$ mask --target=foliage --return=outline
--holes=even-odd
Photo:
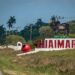
[[[50,27],[48,29],[50,28],[50,31],[47,31],[47,33],[45,32],[45,33],[41,29],[44,26],[49,26],[49,24],[42,21],[42,19],[38,19],[37,22],[35,24],[30,24],[25,26],[23,30],[20,31],[20,33],[19,33],[21,36],[24,37],[27,42],[28,40],[35,40],[39,38],[45,38],[45,37],[53,37],[55,33],[55,32],[52,31],[52,27],[51,26],[52,24],[50,23]],[[70,29],[70,34],[74,34],[75,33],[75,21],[71,21],[71,22],[69,22],[70,25],[69,25],[70,26],[69,29]],[[60,17],[52,16],[51,19],[54,22],[54,21],[60,22],[60,21],[58,21],[60,19]],[[42,31],[43,33],[39,33],[39,29],[40,29],[40,31]],[[45,34],[45,35],[41,35],[41,34]],[[44,28],[46,30],[46,28]],[[31,26],[31,25],[33,25]],[[49,33],[49,32],[51,32]],[[50,33],[52,33],[50,34]],[[45,36],[43,37],[43,36]],[[59,19],[58,18],[59,18]],[[67,23],[67,22],[66,22]],[[51,28],[50,28],[51,27]],[[46,34],[45,33],[46,33]],[[49,34],[49,35],[48,35]],[[41,36],[40,35],[41,35]],[[42,37],[41,37],[42,36]],[[30,39],[31,38],[31,39]]]
[[[41,37],[44,38],[51,37],[52,33],[52,29],[48,26],[43,26],[39,28],[39,32]]]
[[[8,35],[6,38],[6,43],[12,45],[17,45],[15,44],[19,41],[23,43],[25,43],[25,41],[23,37],[16,35]]]
[[[52,27],[53,25],[51,23],[49,24],[42,21],[42,19],[37,19],[37,21],[34,24],[25,25],[25,27],[19,33],[17,30],[10,30],[13,27],[13,24],[15,24],[16,23],[16,20],[14,16],[10,16],[10,17],[7,23],[9,28],[9,31],[5,31],[5,29],[4,30],[0,29],[1,32],[0,32],[0,36],[3,36],[4,35],[4,37],[0,37],[1,40],[0,41],[1,44],[3,41],[2,40],[4,38],[5,39],[5,33],[7,33],[8,36],[9,34],[15,34],[15,35],[18,34],[23,37],[25,40],[28,41],[28,40],[33,40],[34,41],[34,40],[37,40],[38,38],[41,39],[42,38],[42,39],[47,37],[53,37],[55,33],[55,32],[52,31],[53,29]],[[69,26],[70,26],[69,29],[70,29],[70,34],[74,34],[75,33],[75,20],[72,20],[72,21],[68,22],[69,23]],[[52,22],[55,22],[58,21],[58,22],[61,22],[59,20],[61,18],[60,16],[53,16],[51,17]],[[69,37],[74,37],[74,35],[71,35]],[[67,22],[66,22],[67,23]],[[49,26],[50,26],[50,27]],[[3,27],[4,28],[4,27]],[[5,42],[5,41],[4,42]]]
[[[36,23],[34,24],[30,24],[25,26],[23,30],[20,31],[20,35],[24,37],[27,41],[30,40],[30,35],[32,38],[31,40],[34,40],[39,37],[40,33],[39,35],[39,28],[43,26],[48,26],[48,23],[45,23],[41,20],[43,19],[38,19]]]
[[[69,34],[69,36],[67,37],[71,38],[75,38],[75,34]]]
[[[23,30],[20,31],[20,34],[24,39],[29,40],[30,38],[30,31],[29,26],[25,26]]]
[[[7,23],[10,30],[10,28],[12,28],[14,23],[16,23],[16,21],[15,16],[10,16],[10,17]]]
[[[9,33],[7,34],[11,35],[13,33],[11,29],[13,26],[14,23],[15,25],[16,21],[15,16],[10,16],[10,17],[7,23],[9,29]]]
[[[70,25],[70,33],[75,33],[75,23],[71,22]]]
[[[56,22],[56,16],[52,16],[51,19],[52,22]]]
[[[31,49],[35,48],[35,46],[32,40],[30,40],[26,43],[31,44],[29,45],[33,48]]]
[[[3,26],[2,24],[0,27],[0,43],[1,45],[5,44],[6,34],[6,30]]]

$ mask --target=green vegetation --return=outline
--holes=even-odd
[[[16,54],[18,53],[22,53],[20,52],[13,52],[15,51],[8,49],[4,49],[6,50],[0,50],[0,68],[4,73],[6,75],[75,75],[75,50],[71,50],[59,51],[45,52],[41,52],[34,54],[23,56],[17,57]],[[12,74],[13,73],[15,74]]]
[[[75,20],[69,21],[70,22],[61,23],[60,20],[61,17],[59,16],[52,16],[50,20],[51,22],[50,23],[46,23],[41,20],[43,19],[37,19],[37,20],[34,24],[30,24],[26,25],[25,26],[22,30],[18,31],[18,26],[16,29],[15,22],[16,24],[16,20],[15,16],[10,16],[8,20],[7,21],[7,25],[9,29],[8,31],[7,28],[6,29],[4,25],[0,25],[0,44],[3,45],[4,45],[7,40],[6,37],[8,37],[10,35],[16,35],[21,36],[27,41],[32,40],[32,42],[39,39],[43,39],[47,37],[47,38],[51,38],[49,37],[53,38],[55,36],[59,36],[57,35],[61,36],[65,35],[67,37],[74,38],[75,37],[74,33],[75,35]],[[56,31],[57,27],[56,26],[57,24],[60,25],[62,24],[66,26],[66,28],[65,32],[62,30],[63,31],[57,30]],[[59,27],[62,28],[64,27]],[[66,31],[67,29],[67,33]],[[68,34],[69,32],[69,36]]]
[[[6,38],[6,44],[10,45],[8,44],[12,45],[16,45],[16,43],[20,41],[20,42],[25,43],[25,39],[23,37],[16,35],[8,35]]]
[[[34,44],[32,40],[30,40],[25,43],[31,44],[29,45],[33,48],[35,48]]]
[[[3,25],[1,25],[0,28],[0,45],[4,45],[5,44],[6,36],[6,31]]]
[[[70,33],[73,34],[71,33],[75,34],[75,20],[73,20],[69,22],[70,26]]]
[[[39,28],[40,37],[43,38],[47,38],[51,37],[52,33],[52,28],[51,30],[50,26],[43,26]]]
[[[60,51],[44,52],[40,52],[35,54],[23,56],[17,57],[19,56],[16,56],[17,53],[21,53],[21,50],[20,52],[16,52],[10,49],[6,49],[4,50],[0,50],[0,71],[1,69],[4,73],[4,75],[75,75],[75,50],[70,50]],[[7,23],[9,30],[8,30],[3,26],[5,25],[0,25],[0,45],[10,44],[15,45],[16,45],[17,42],[20,41],[23,43],[29,43],[32,47],[33,48],[35,47],[33,43],[34,41],[35,45],[37,41],[41,39],[43,39],[47,37],[53,37],[53,36],[57,37],[55,33],[56,33],[58,32],[53,32],[52,29],[52,27],[55,31],[55,29],[51,23],[46,23],[41,20],[43,19],[38,19],[36,23],[32,24],[26,25],[25,26],[21,31],[19,31],[16,29],[11,28],[13,27],[13,26],[16,22],[16,18],[14,16],[10,16],[10,17],[7,22]],[[67,31],[71,34],[68,35],[64,35],[66,36],[62,38],[66,38],[65,37],[71,38],[75,38],[75,20],[69,22],[65,22],[69,24],[69,28],[68,28],[70,31],[71,32]],[[52,18],[51,18],[54,23],[56,20],[59,25],[60,23],[60,22],[58,18],[59,17],[54,17]],[[59,34],[60,38],[65,34]]]
[[[67,37],[71,38],[75,38],[75,34],[69,34],[69,36]]]
[[[14,23],[15,25],[16,21],[15,16],[10,16],[10,17],[7,23],[8,24],[9,32],[10,30],[13,26]]]

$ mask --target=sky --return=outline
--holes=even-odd
[[[63,17],[64,17],[66,18],[61,20],[64,21],[62,22],[71,20],[75,19],[75,0],[0,0],[0,24],[4,24],[5,27],[7,27],[7,24],[6,24],[8,20],[10,17],[11,16],[15,16],[16,20],[16,25],[15,23],[14,27],[20,29],[18,30],[23,29],[24,26],[30,24],[30,23],[34,23],[38,20],[37,19],[41,18],[43,21],[48,23],[51,17],[51,16],[55,15]]]

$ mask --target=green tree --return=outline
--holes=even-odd
[[[15,16],[10,16],[10,17],[7,23],[8,25],[9,31],[10,33],[10,30],[13,26],[14,23],[15,25],[16,21]]]
[[[43,26],[39,28],[40,37],[43,38],[51,37],[52,35],[52,28],[51,30],[50,26]]]
[[[0,25],[0,43],[1,45],[5,44],[6,34],[6,29],[2,26],[4,25]]]
[[[23,30],[20,31],[20,35],[24,37],[27,41],[30,40],[36,40],[39,36],[40,35],[39,32],[39,28],[43,26],[48,26],[48,23],[45,23],[41,20],[43,19],[37,19],[36,23],[34,24],[30,24],[25,26]]]
[[[70,33],[73,34],[75,34],[75,20],[73,20],[67,23],[71,24],[70,25],[69,30],[70,28]]]
[[[23,38],[27,40],[26,41],[30,40],[30,27],[29,26],[25,26],[23,30],[20,31],[20,35],[23,37],[25,37]]]

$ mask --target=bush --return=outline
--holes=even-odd
[[[10,35],[6,37],[6,42],[7,46],[8,44],[13,45],[17,45],[15,44],[19,41],[23,43],[26,43],[23,37],[16,35]]]
[[[75,38],[75,34],[69,34],[69,38]]]
[[[35,46],[33,42],[33,41],[30,40],[26,43],[31,44],[29,45],[33,48],[35,48]]]
[[[40,37],[42,38],[46,38],[51,37],[53,33],[52,34],[52,30],[50,26],[43,26],[39,28]]]

